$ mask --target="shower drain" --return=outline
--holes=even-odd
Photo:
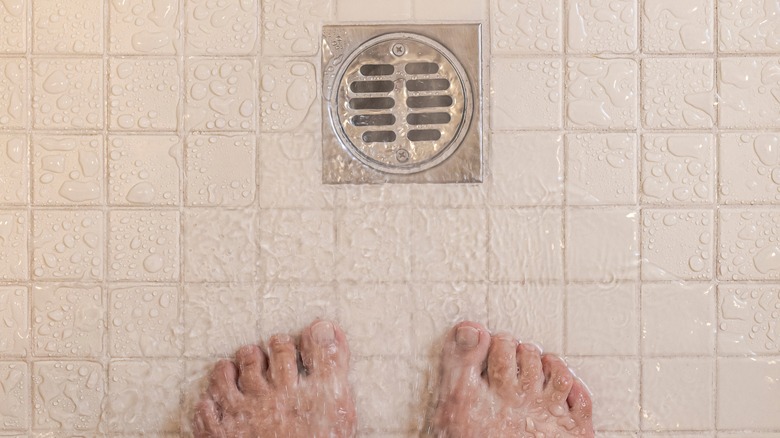
[[[326,26],[324,30],[323,66],[325,86],[323,104],[326,115],[323,126],[324,146],[323,178],[325,183],[395,182],[472,182],[481,180],[481,104],[473,94],[480,91],[479,28],[475,25],[398,28],[398,26]],[[468,45],[469,34],[475,37]],[[459,58],[466,58],[463,65]]]

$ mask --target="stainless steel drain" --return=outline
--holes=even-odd
[[[324,76],[323,123],[324,153],[323,180],[327,183],[404,182],[475,182],[481,180],[481,103],[475,96],[481,89],[479,25],[409,26],[401,29],[397,26],[330,26],[324,27],[323,66]]]

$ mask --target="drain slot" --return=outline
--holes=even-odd
[[[384,64],[366,64],[361,67],[360,70],[361,75],[366,76],[385,76],[392,75],[395,70],[392,65]]]
[[[357,115],[352,118],[352,124],[359,127],[368,126],[384,126],[391,125],[395,124],[396,120],[395,116],[391,114],[379,114],[375,115]]]
[[[407,122],[411,125],[423,125],[446,124],[451,121],[451,116],[447,113],[412,113],[407,116]]]
[[[392,81],[357,81],[351,83],[350,88],[353,92],[358,93],[384,93],[392,91],[394,89],[394,85]]]
[[[449,89],[451,83],[446,79],[425,79],[423,80],[411,80],[406,83],[407,90],[414,92],[427,91],[441,91]]]
[[[408,139],[413,142],[432,141],[438,141],[441,137],[441,132],[437,130],[413,130],[408,133]]]
[[[426,108],[445,107],[449,107],[453,104],[453,100],[451,96],[414,96],[407,98],[407,106],[411,108]]]
[[[418,62],[414,63],[409,63],[405,66],[405,70],[407,74],[413,75],[430,74],[436,74],[439,70],[439,65],[435,63],[425,62]]]
[[[375,109],[388,109],[393,108],[395,104],[395,100],[391,98],[355,98],[350,100],[349,104],[351,108],[356,110]]]
[[[363,141],[367,143],[384,143],[393,142],[396,140],[396,136],[395,132],[391,131],[368,131],[362,134]]]

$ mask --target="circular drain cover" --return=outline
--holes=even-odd
[[[467,131],[472,107],[468,78],[462,66],[451,52],[432,39],[414,33],[391,33],[374,38],[359,46],[341,65],[329,102],[330,120],[340,140],[358,160],[379,171],[397,174],[410,174],[430,169],[447,159],[457,148]]]

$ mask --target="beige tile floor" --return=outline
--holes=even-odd
[[[0,436],[189,436],[188,414],[206,369],[240,345],[280,331],[297,330],[314,317],[337,317],[351,334],[361,436],[413,436],[428,400],[438,338],[455,321],[469,317],[565,356],[593,391],[599,437],[780,437],[780,5],[776,0],[93,0],[0,0]],[[319,29],[323,22],[410,22],[465,21],[482,23],[485,50],[486,178],[481,185],[321,186]]]

